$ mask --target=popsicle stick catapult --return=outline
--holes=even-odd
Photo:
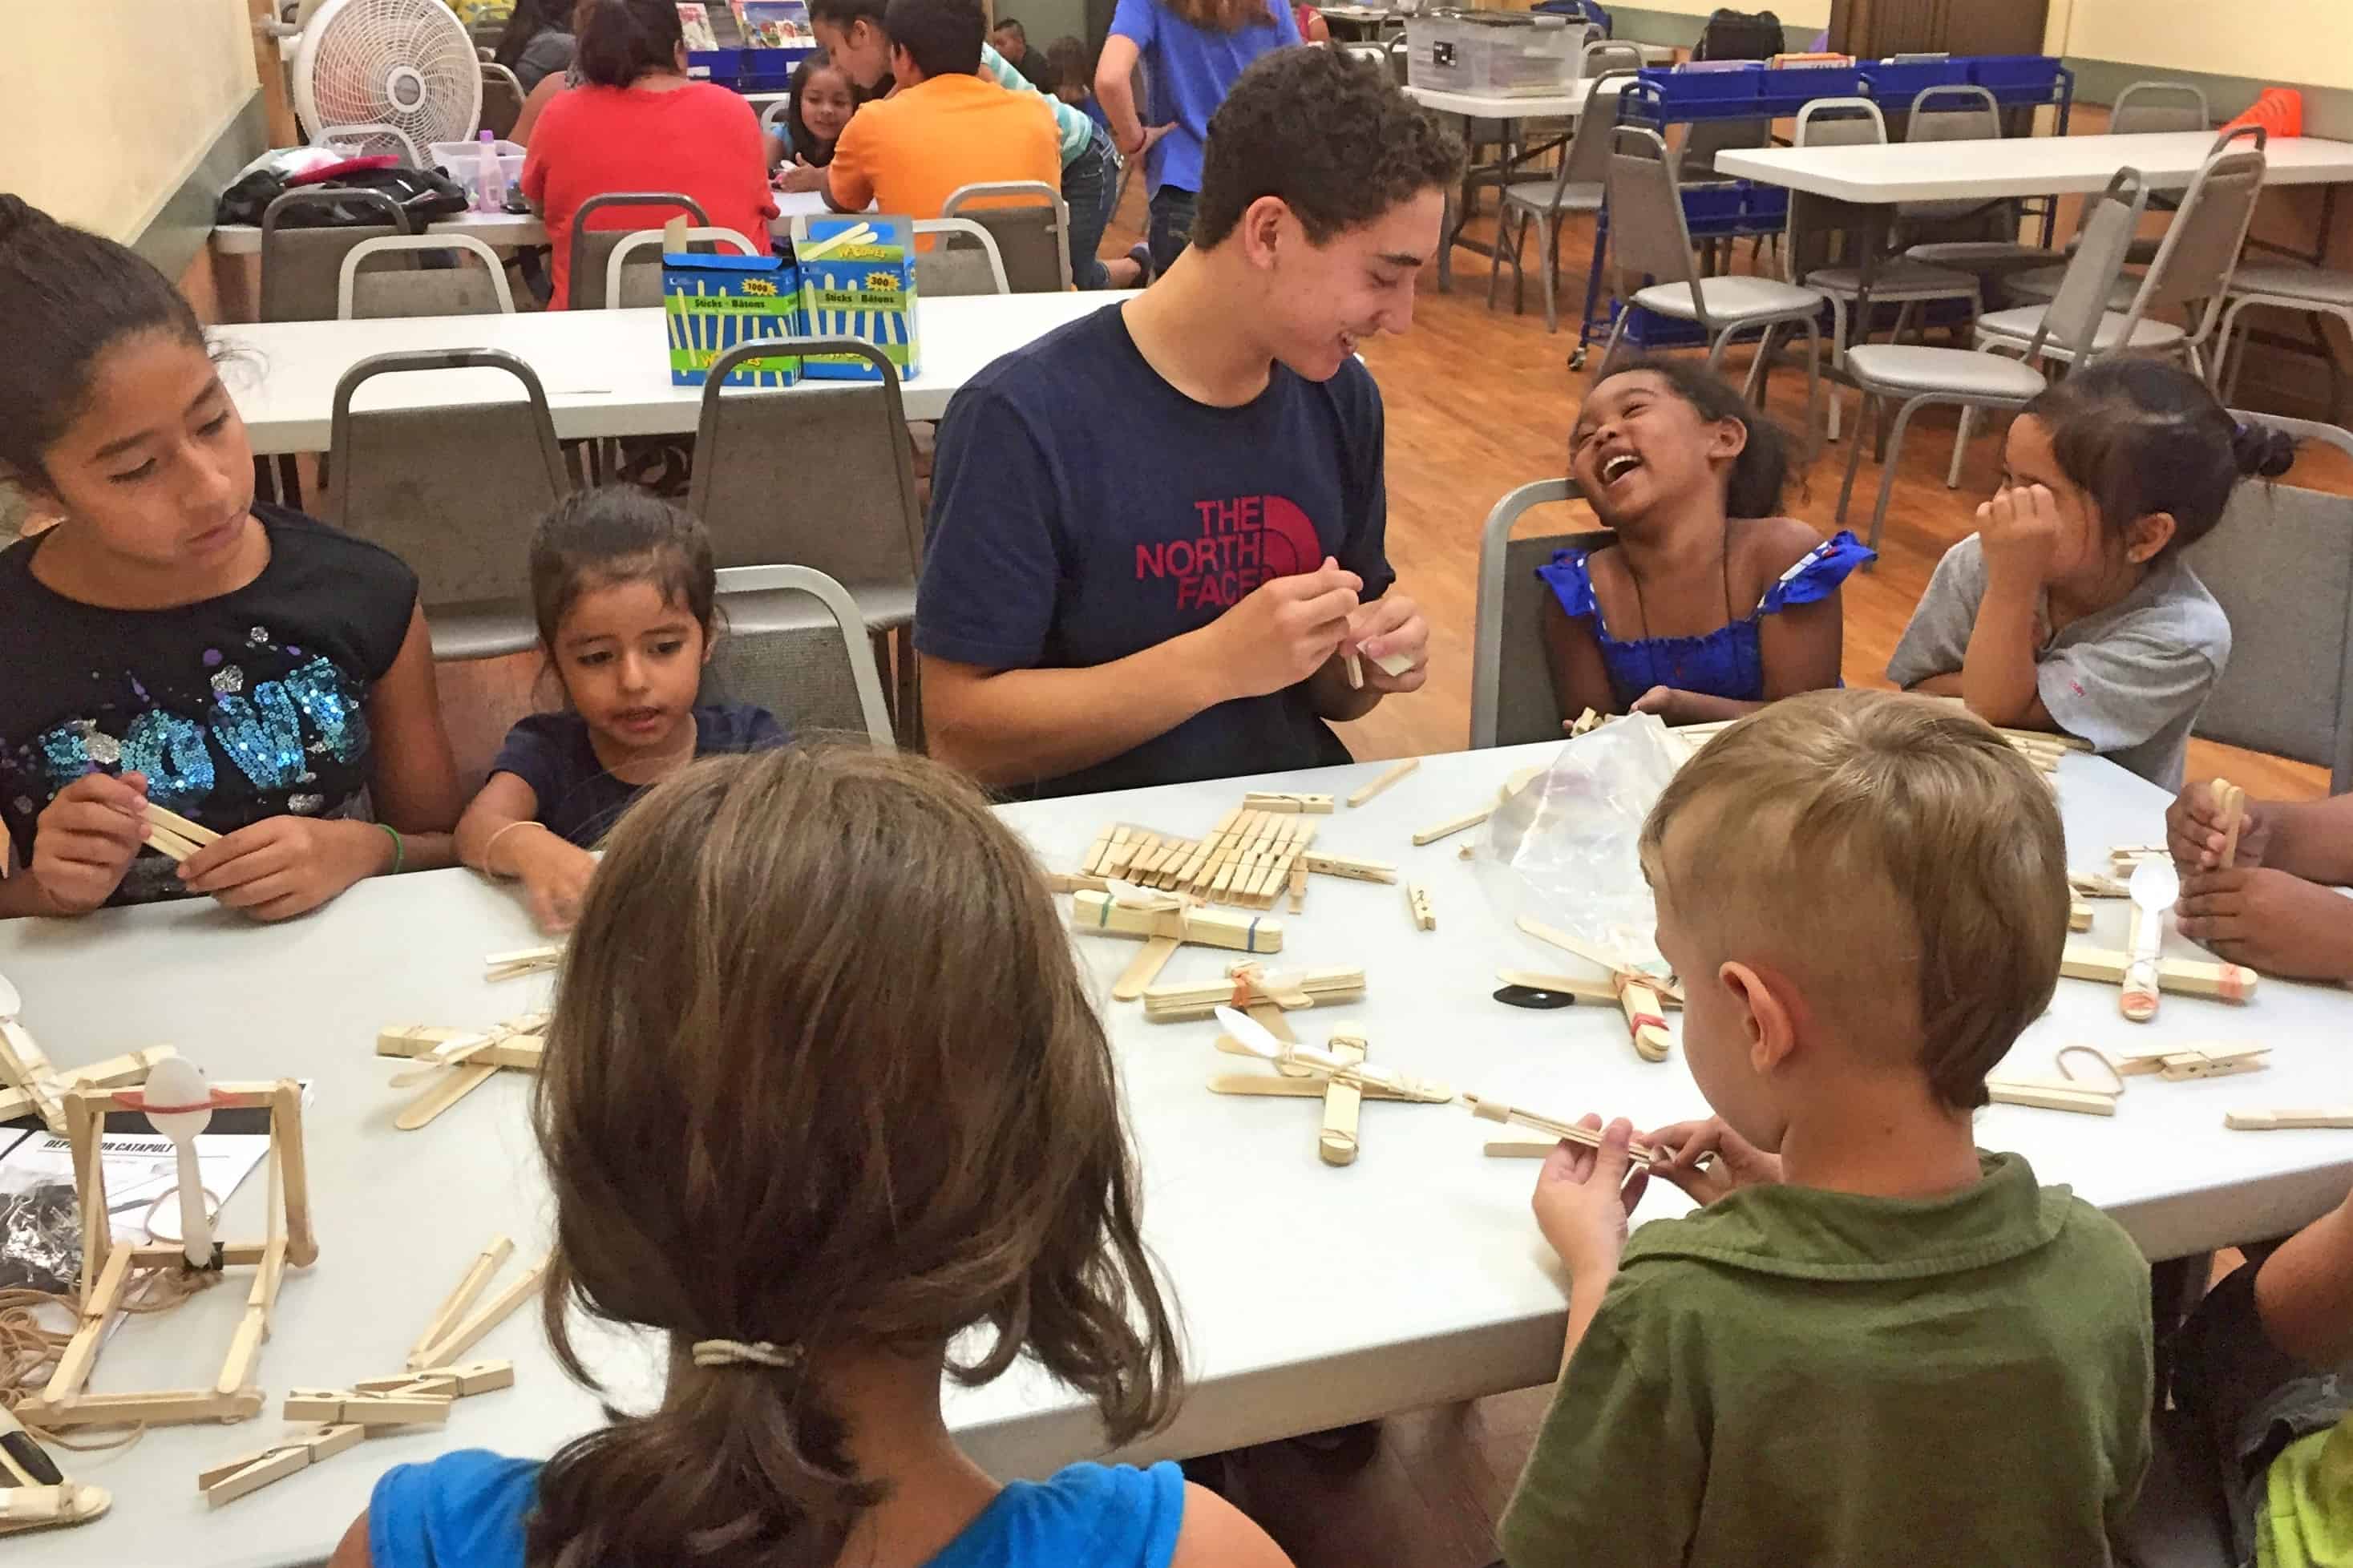
[[[1142,994],[1144,1016],[1150,1022],[1170,1022],[1209,1017],[1219,1006],[1230,1006],[1257,1020],[1279,1038],[1288,1037],[1283,1012],[1361,999],[1366,987],[1364,969],[1339,967],[1273,974],[1255,962],[1247,961],[1229,966],[1227,982],[1185,983],[1149,986]]]
[[[417,1065],[395,1076],[392,1087],[406,1087],[438,1077],[438,1080],[396,1118],[395,1127],[406,1131],[423,1127],[503,1068],[537,1072],[543,1057],[549,1015],[538,1012],[482,1032],[407,1025],[381,1031],[376,1045],[377,1056],[412,1058]]]
[[[1208,1082],[1212,1093],[1324,1099],[1324,1115],[1319,1135],[1319,1156],[1325,1163],[1343,1166],[1354,1162],[1359,1148],[1359,1108],[1364,1098],[1426,1103],[1451,1103],[1456,1097],[1449,1086],[1366,1064],[1366,1044],[1361,1037],[1335,1035],[1324,1049],[1279,1039],[1249,1016],[1223,1006],[1215,1013],[1225,1032],[1217,1040],[1218,1050],[1271,1062],[1281,1070],[1276,1075],[1249,1074],[1220,1075]]]
[[[73,1088],[64,1097],[82,1225],[82,1261],[78,1324],[47,1385],[17,1412],[26,1421],[47,1427],[142,1422],[152,1425],[248,1418],[260,1412],[264,1396],[251,1380],[287,1266],[308,1267],[319,1254],[311,1222],[299,1084],[291,1080],[212,1085],[201,1109],[256,1108],[269,1110],[268,1231],[261,1243],[214,1243],[210,1268],[253,1268],[256,1275],[218,1377],[209,1388],[137,1393],[88,1394],[83,1388],[114,1316],[122,1310],[133,1268],[186,1268],[185,1244],[128,1245],[111,1237],[101,1146],[107,1118],[115,1110],[141,1110],[154,1118],[197,1108],[164,1104],[133,1089]],[[183,1184],[184,1229],[193,1239],[202,1210],[202,1192],[191,1195]]]
[[[1637,968],[1622,955],[1596,947],[1525,915],[1516,921],[1521,931],[1611,971],[1609,988],[1625,1016],[1631,1042],[1639,1056],[1649,1062],[1665,1061],[1672,1045],[1662,1016],[1671,986]]]
[[[2210,999],[2242,1005],[2253,1000],[2259,979],[2254,971],[2232,963],[2159,957],[2154,969],[2159,992]],[[2070,942],[2063,952],[2061,972],[2063,977],[2122,985],[2133,960],[2127,952]]]
[[[1072,929],[1145,938],[1145,948],[1115,981],[1112,994],[1116,1000],[1134,1000],[1151,984],[1178,945],[1187,942],[1264,954],[1281,951],[1283,930],[1279,921],[1210,910],[1190,903],[1179,894],[1157,892],[1115,879],[1107,892],[1082,890],[1073,894]]]

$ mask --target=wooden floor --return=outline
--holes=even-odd
[[[1383,392],[1388,425],[1388,550],[1402,588],[1420,603],[1432,627],[1432,679],[1421,693],[1388,699],[1372,717],[1342,729],[1360,759],[1459,750],[1467,742],[1475,571],[1481,526],[1493,502],[1516,485],[1564,472],[1566,439],[1587,379],[1566,369],[1575,327],[1547,335],[1531,278],[1529,315],[1510,312],[1508,272],[1497,310],[1486,309],[1487,260],[1458,252],[1453,293],[1437,292],[1434,265],[1425,269],[1411,333],[1363,345]],[[1477,1568],[1496,1559],[1492,1531],[1550,1400],[1548,1386],[1387,1419],[1368,1463],[1280,1443],[1234,1456],[1226,1468],[1233,1500],[1257,1518],[1303,1568]],[[1955,429],[1950,414],[1926,414],[1908,437],[1876,570],[1851,577],[1844,590],[1846,683],[1884,689],[1884,666],[1942,552],[1973,530],[1973,510],[1993,486],[2000,462],[2000,430],[1978,436],[1957,492],[1943,484]],[[2224,772],[2263,797],[2308,798],[2326,792],[2326,773],[2302,764],[2193,742],[2191,776]],[[1790,511],[1829,531],[1848,448],[1830,446],[1792,487]],[[2300,458],[2293,482],[2353,494],[2353,466],[2328,457]],[[1789,429],[1802,429],[1802,374],[1776,374],[1767,405]],[[1143,197],[1138,181],[1105,243],[1113,255],[1142,236]],[[1562,255],[1577,258],[1563,288],[1580,293],[1592,233],[1588,224],[1567,231]],[[1532,512],[1526,532],[1593,525],[1583,508]],[[1859,532],[1880,471],[1866,454],[1857,489]]]

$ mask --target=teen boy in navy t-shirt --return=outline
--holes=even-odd
[[[916,626],[931,752],[999,789],[1055,795],[1347,761],[1329,726],[1423,683],[1428,628],[1386,561],[1382,404],[1355,346],[1377,331],[1407,330],[1418,270],[1438,244],[1445,189],[1461,172],[1461,146],[1378,71],[1333,51],[1299,49],[1267,57],[1246,71],[1210,124],[1193,247],[1146,294],[1066,326],[987,368],[957,395],[941,428]],[[1359,652],[1364,687],[1348,686],[1342,655]],[[1410,661],[1392,676],[1376,660]]]

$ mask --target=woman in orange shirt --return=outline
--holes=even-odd
[[[569,239],[574,213],[596,195],[631,191],[675,192],[695,199],[712,225],[737,230],[765,255],[770,247],[768,224],[776,213],[768,187],[764,144],[756,116],[744,99],[723,88],[688,79],[680,17],[671,0],[585,0],[575,14],[579,84],[550,100],[533,132],[522,181],[524,195],[544,219],[554,253],[554,308],[565,308],[570,299]],[[678,213],[673,206],[601,207],[589,220],[591,229],[630,229],[658,226]]]

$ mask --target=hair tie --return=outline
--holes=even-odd
[[[735,1365],[754,1365],[778,1368],[789,1368],[798,1365],[803,1354],[797,1345],[778,1345],[766,1342],[744,1342],[724,1339],[710,1339],[695,1342],[691,1347],[692,1363],[699,1367],[723,1367]]]

